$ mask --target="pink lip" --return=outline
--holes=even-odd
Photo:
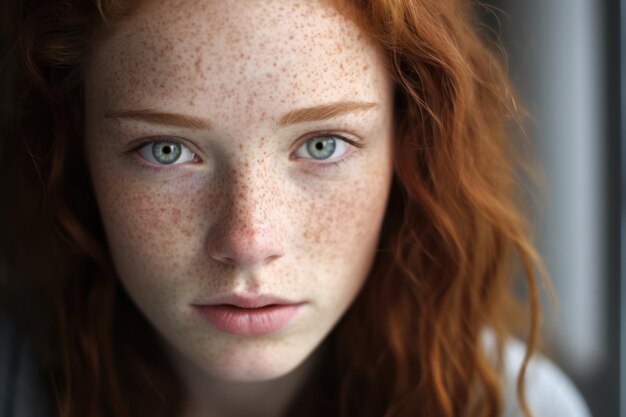
[[[293,318],[304,303],[291,301],[276,297],[263,295],[255,296],[234,294],[216,298],[206,303],[192,305],[199,315],[211,325],[219,330],[229,333],[239,335],[254,336],[272,333],[284,328]]]
[[[294,301],[269,295],[231,294],[217,297],[206,302],[194,303],[194,305],[218,305],[227,304],[244,308],[255,308],[262,307],[274,304],[284,305],[287,304],[299,304],[301,301]]]

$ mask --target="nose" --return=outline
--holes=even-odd
[[[265,175],[238,175],[233,172],[230,176],[230,184],[222,195],[226,196],[222,206],[222,215],[217,220],[209,236],[208,250],[211,257],[221,263],[248,269],[267,264],[285,255],[285,246],[284,219],[280,219],[280,195],[273,182]]]

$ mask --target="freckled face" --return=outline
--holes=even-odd
[[[90,58],[86,81],[86,124],[87,158],[116,271],[127,292],[173,352],[209,375],[231,381],[259,381],[284,375],[297,367],[317,348],[354,300],[366,279],[374,257],[391,181],[392,165],[391,149],[392,127],[391,81],[385,69],[381,52],[347,19],[326,3],[315,1],[179,1],[175,7],[165,0],[152,1],[100,43]],[[276,332],[256,336],[236,335],[218,329],[201,319],[193,305],[232,293],[269,294],[304,303],[287,326]]]

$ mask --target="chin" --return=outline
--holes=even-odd
[[[220,375],[214,375],[214,377],[224,381],[233,382],[247,382],[251,383],[269,381],[281,378],[289,374],[291,371],[261,369],[253,369],[250,368],[246,369],[241,369],[223,370]]]
[[[208,377],[226,382],[263,382],[299,374],[301,369],[305,375],[312,368],[319,358],[320,344],[326,334],[295,333],[274,338],[253,338],[247,337],[235,338],[214,333],[209,337],[207,331],[197,332],[191,330],[187,336],[163,340],[166,348],[176,367],[186,374],[201,378],[203,374]],[[183,339],[191,342],[181,345],[175,342]]]
[[[224,381],[235,382],[257,382],[268,381],[281,378],[290,374],[301,365],[303,361],[289,362],[284,362],[279,364],[269,363],[265,363],[250,357],[249,359],[238,364],[230,364],[226,366],[221,365],[216,368],[214,367],[208,371],[213,377]]]
[[[205,357],[202,363],[197,363],[208,374],[218,379],[234,382],[257,382],[273,380],[297,374],[301,371],[305,373],[316,362],[318,346],[314,344],[310,345],[296,342],[295,340],[289,341],[282,340],[277,347],[274,343],[264,344],[260,342],[247,345],[239,344],[234,344],[230,346],[223,346],[223,350],[209,360]],[[214,359],[219,356],[219,360]]]

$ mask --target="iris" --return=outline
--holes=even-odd
[[[334,153],[336,146],[336,140],[332,137],[316,137],[311,139],[307,143],[307,149],[310,155],[319,160],[326,159],[330,157]]]
[[[156,161],[162,164],[172,164],[178,160],[182,152],[181,145],[177,143],[173,142],[155,142],[152,147],[152,153]]]

